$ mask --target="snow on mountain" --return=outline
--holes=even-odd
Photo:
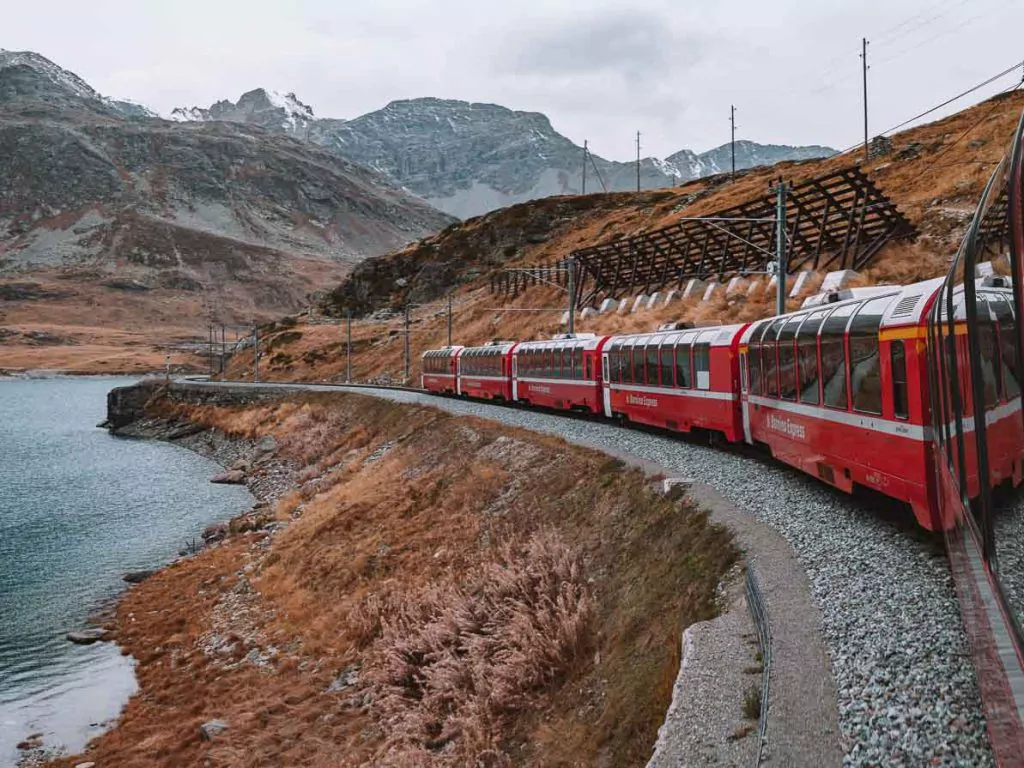
[[[227,100],[218,101],[208,108],[195,107],[178,107],[173,109],[169,116],[172,121],[187,122],[224,121],[258,125],[266,129],[293,135],[303,135],[315,119],[312,108],[300,101],[294,93],[283,94],[276,91],[259,88],[243,93],[236,104]]]

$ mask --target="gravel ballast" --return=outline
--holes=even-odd
[[[536,431],[558,435],[574,443],[626,453],[651,461],[710,485],[739,508],[776,529],[794,549],[821,610],[823,631],[831,658],[838,695],[839,723],[845,766],[895,765],[994,766],[949,568],[941,547],[847,496],[783,466],[689,442],[597,422],[400,391],[360,389],[359,393],[435,406],[457,414],[476,416]]]

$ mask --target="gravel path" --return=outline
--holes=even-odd
[[[787,468],[687,442],[606,424],[399,391],[360,389],[358,393],[435,406],[457,414],[477,416],[536,431],[559,435],[571,442],[635,455],[710,485],[744,511],[775,528],[793,547],[822,612],[822,627],[832,661],[837,691],[844,766],[904,765],[994,766],[948,565],[940,548],[844,495]]]

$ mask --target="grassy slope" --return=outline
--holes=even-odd
[[[468,262],[485,270],[504,263],[512,266],[550,262],[568,255],[573,249],[673,223],[681,215],[703,215],[764,194],[769,181],[780,173],[794,183],[862,160],[858,154],[793,164],[751,171],[733,183],[708,189],[709,181],[696,181],[675,189],[641,193],[587,196],[592,205],[576,204],[570,212],[553,200],[534,201],[477,218],[412,248],[381,260],[391,293],[378,305],[397,305],[410,293],[410,285],[395,283],[393,259],[412,260],[403,274],[415,274],[415,265],[432,270],[438,261]],[[892,153],[862,166],[922,234],[914,244],[896,243],[885,248],[861,278],[861,283],[910,282],[943,274],[993,167],[1001,158],[1024,105],[1024,93],[1017,92],[988,101],[940,121],[896,134]],[[456,298],[454,343],[471,345],[495,338],[525,339],[546,337],[561,330],[560,311],[519,311],[563,307],[564,294],[550,287],[532,288],[515,300],[505,302],[488,294],[484,275],[459,288]],[[304,321],[275,343],[272,338],[280,331],[269,328],[262,372],[266,377],[317,380],[343,380],[346,368],[343,319],[315,318],[315,322]],[[774,296],[761,292],[727,298],[721,295],[706,303],[679,303],[639,315],[603,316],[578,323],[579,331],[612,332],[652,330],[665,321],[683,319],[701,323],[748,321],[774,313]],[[354,322],[354,379],[402,380],[404,373],[404,350],[401,320]],[[418,357],[423,350],[446,344],[446,322],[439,304],[414,310],[411,340],[413,378],[418,377]],[[252,354],[248,351],[232,361],[228,374],[237,378],[252,376]],[[550,225],[540,243],[525,239],[547,207]],[[807,292],[815,291],[824,275],[816,275]],[[788,301],[789,309],[797,307],[802,298]]]
[[[259,534],[241,534],[152,578],[126,595],[118,610],[118,639],[138,660],[141,691],[127,707],[118,727],[100,738],[87,758],[105,766],[234,765],[641,765],[647,760],[671,695],[683,627],[714,615],[715,585],[737,556],[729,535],[686,501],[672,502],[652,492],[645,477],[596,452],[569,446],[559,440],[415,407],[352,396],[305,396],[243,409],[157,404],[153,413],[189,418],[240,436],[276,435],[280,456],[296,462],[303,489],[281,500],[275,513],[285,520],[301,505],[303,514],[264,549]],[[226,719],[231,728],[212,742],[199,740],[198,725],[213,718]],[[335,693],[325,690],[343,670],[358,670],[355,684]],[[261,668],[241,660],[249,653],[270,660]]]

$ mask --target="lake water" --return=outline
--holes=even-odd
[[[43,732],[46,744],[78,751],[116,715],[136,687],[131,661],[111,643],[75,647],[64,639],[65,632],[82,628],[86,619],[125,589],[121,576],[127,571],[155,567],[168,561],[209,523],[243,512],[253,501],[244,487],[209,484],[208,479],[219,469],[212,461],[166,443],[115,438],[94,426],[105,417],[105,395],[112,387],[131,382],[108,379],[50,379],[46,380],[0,380],[0,766],[6,768],[17,761],[16,744],[31,733]]]

